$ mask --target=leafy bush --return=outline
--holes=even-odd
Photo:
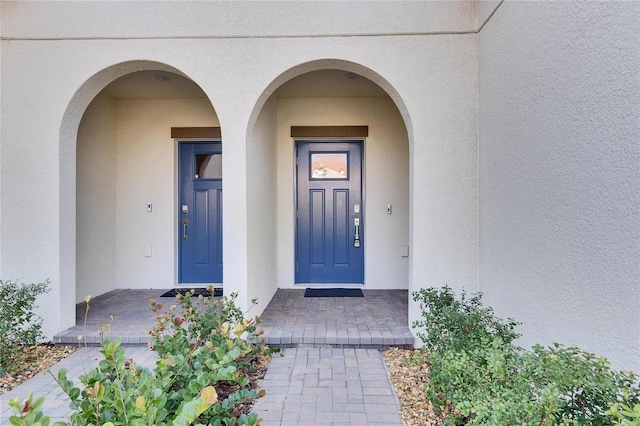
[[[72,381],[68,380],[64,368],[59,372],[57,378],[58,383],[71,400],[70,405],[75,411],[70,418],[71,425],[93,425],[97,424],[108,425],[190,425],[205,411],[219,400],[217,394],[212,386],[205,384],[201,385],[198,393],[183,401],[170,411],[167,407],[168,398],[165,393],[169,378],[160,374],[153,374],[147,369],[140,368],[126,360],[125,354],[118,341],[110,342],[105,340],[102,352],[104,356],[97,368],[90,370],[87,374],[79,377],[84,389],[77,388]]]
[[[20,404],[18,397],[9,400],[9,405],[14,413],[9,419],[10,424],[16,426],[49,426],[50,422],[50,417],[43,415],[42,408],[45,402],[45,397],[41,397],[33,401],[33,397],[32,393],[24,403]],[[57,422],[52,425],[55,426],[66,426],[66,423],[62,422]]]
[[[197,390],[198,381],[208,380],[215,384],[218,392],[226,397],[221,403],[214,406],[203,415],[207,418],[232,418],[238,414],[236,407],[261,397],[264,393],[251,388],[248,377],[254,361],[260,356],[269,355],[275,351],[268,348],[261,337],[262,330],[258,330],[259,318],[247,319],[235,303],[238,294],[234,293],[229,296],[218,299],[199,296],[196,304],[192,302],[191,294],[181,295],[177,297],[181,309],[172,306],[166,313],[161,313],[163,305],[151,300],[152,310],[158,314],[156,324],[151,333],[151,346],[159,355],[158,367],[172,377],[172,383],[168,390],[169,399],[176,401],[191,397]],[[257,415],[252,415],[248,417],[249,424],[257,420]]]
[[[15,367],[23,363],[23,348],[34,345],[44,338],[41,328],[42,319],[33,312],[36,307],[35,302],[38,296],[49,291],[49,282],[23,284],[13,281],[6,281],[0,280],[0,374],[9,371],[15,371]]]
[[[506,322],[494,315],[492,308],[483,308],[481,303],[482,293],[477,293],[469,299],[463,289],[459,301],[450,287],[446,286],[440,289],[432,288],[421,289],[413,294],[413,300],[420,303],[423,320],[414,322],[413,327],[425,330],[417,333],[424,344],[424,349],[433,352],[441,350],[460,350],[490,342],[499,337],[507,345],[520,336],[514,330],[518,323],[510,319]]]
[[[640,403],[640,389],[636,376],[629,372],[611,370],[609,362],[604,358],[581,350],[575,346],[565,347],[556,343],[548,349],[536,344],[526,355],[527,359],[526,372],[536,386],[544,386],[553,385],[557,387],[559,396],[557,410],[554,414],[556,422],[562,424],[596,424],[607,425],[614,424],[608,409],[612,404],[625,401]]]
[[[426,395],[437,410],[443,411],[451,401],[455,408],[449,416],[446,424],[458,424],[462,422],[475,425],[503,425],[524,424],[536,418],[535,424],[543,425],[547,423],[551,413],[555,408],[556,393],[553,387],[533,390],[529,381],[519,371],[520,353],[511,349],[498,338],[484,346],[478,346],[468,351],[458,351],[448,350],[431,354],[430,374],[431,378],[426,387]]]
[[[62,369],[58,376],[58,382],[71,401],[71,405],[75,410],[71,417],[71,425],[111,424],[116,425],[184,425],[205,423],[212,425],[257,425],[259,421],[257,413],[243,414],[241,407],[264,395],[264,391],[259,391],[251,387],[248,373],[257,357],[273,352],[265,346],[256,327],[258,319],[247,320],[235,303],[236,294],[219,300],[201,297],[194,306],[189,295],[178,297],[180,309],[173,305],[164,313],[162,304],[151,299],[150,304],[156,315],[156,323],[150,333],[152,347],[159,356],[153,372],[128,362],[118,341],[103,341],[104,358],[95,369],[80,377],[83,389],[77,388]]]
[[[626,403],[619,402],[614,404],[610,409],[609,413],[614,419],[614,425],[631,426],[640,426],[640,404],[637,404],[631,408],[627,400]]]
[[[537,345],[527,352],[512,343],[519,336],[514,330],[517,323],[510,319],[506,322],[495,317],[491,308],[481,308],[481,293],[467,299],[464,291],[458,301],[449,287],[439,289],[424,289],[413,294],[415,300],[421,302],[423,320],[415,322],[413,327],[423,327],[419,335],[423,341],[427,358],[430,363],[430,379],[425,389],[426,396],[438,412],[451,411],[446,424],[491,425],[519,424],[552,425],[608,425],[615,424],[609,407],[613,404],[625,402],[630,405],[640,402],[640,389],[636,378],[632,373],[612,371],[606,360],[575,348],[557,345],[547,348]]]
[[[157,315],[155,327],[150,331],[152,348],[161,356],[178,351],[185,353],[190,345],[199,346],[237,348],[240,352],[239,360],[241,365],[248,368],[258,356],[269,355],[277,350],[268,349],[261,337],[263,331],[258,329],[259,318],[246,319],[245,315],[235,302],[238,293],[233,293],[220,299],[208,297],[199,296],[195,305],[189,294],[176,296],[180,307],[176,314],[176,307],[172,306],[167,313],[161,313],[163,305],[154,300],[150,302],[152,309]],[[190,344],[184,345],[185,337]],[[258,302],[253,300],[253,305]]]

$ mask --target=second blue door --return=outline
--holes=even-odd
[[[296,146],[297,151],[296,274],[296,283],[363,283],[364,265],[363,245],[364,241],[364,233],[362,195],[362,141],[343,141],[329,142],[297,141]]]
[[[187,283],[213,284],[222,282],[222,155],[220,142],[202,142],[186,143],[179,143],[179,165],[180,189],[178,210],[179,270],[179,283]]]

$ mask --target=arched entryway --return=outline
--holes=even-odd
[[[181,283],[182,221],[191,216],[183,213],[181,170],[188,168],[181,164],[180,154],[190,149],[191,157],[199,156],[200,164],[186,159],[184,164],[205,169],[207,174],[184,173],[192,184],[198,175],[199,183],[221,183],[221,147],[220,126],[214,107],[199,86],[177,69],[156,62],[134,61],[115,65],[94,75],[77,91],[66,112],[61,135],[61,184],[70,190],[61,197],[66,219],[61,242],[66,245],[62,269],[69,279],[62,281],[63,290],[69,297],[61,302],[69,305],[69,311],[88,294],[94,296],[119,288],[171,288]],[[221,234],[211,238],[221,244]],[[215,283],[215,278],[201,284]],[[211,193],[218,193],[217,186]]]
[[[410,212],[409,186],[410,174],[410,121],[402,100],[390,84],[374,71],[361,65],[341,60],[319,60],[294,67],[282,73],[267,87],[258,101],[251,117],[247,138],[248,184],[248,205],[250,253],[267,253],[272,265],[249,259],[248,289],[250,295],[269,300],[277,288],[294,288],[325,285],[358,286],[371,289],[407,289],[409,280]],[[301,161],[312,161],[313,154],[300,155],[302,147],[311,142],[315,143],[311,150],[323,150],[342,158],[352,158],[354,154],[341,154],[345,144],[358,147],[362,160],[346,166],[352,171],[359,167],[361,196],[358,202],[349,201],[343,223],[347,228],[349,249],[360,250],[363,254],[362,276],[350,281],[338,279],[318,280],[301,278],[300,247],[311,242],[300,238],[301,193],[299,189],[302,177],[312,172],[301,172]],[[318,226],[323,228],[325,240],[337,233],[338,229],[326,230],[333,222],[330,218]],[[341,179],[326,179],[333,182]]]

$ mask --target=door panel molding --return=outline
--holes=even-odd
[[[207,284],[222,283],[222,180],[220,172],[221,164],[221,142],[178,142],[178,174],[180,183],[179,188],[177,212],[178,228],[178,283],[183,284]]]
[[[296,192],[295,283],[341,283],[364,284],[364,231],[362,193],[362,158],[363,140],[311,141],[297,140],[296,145]]]

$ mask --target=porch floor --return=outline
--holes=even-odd
[[[316,297],[304,298],[304,289],[279,289],[274,296],[261,317],[263,330],[268,344],[282,347],[312,345],[325,345],[349,347],[369,347],[408,346],[413,345],[414,339],[408,327],[408,290],[363,290],[364,298],[340,297],[336,298]]]
[[[363,290],[365,298],[305,298],[303,289],[279,289],[261,316],[264,337],[268,345],[284,347],[313,346],[331,346],[380,348],[390,346],[412,346],[414,340],[408,326],[408,292],[404,290]],[[155,317],[148,304],[148,300],[153,298],[165,305],[165,309],[175,302],[174,298],[160,298],[166,290],[161,289],[139,290],[120,289],[91,299],[88,313],[84,302],[76,305],[76,325],[54,336],[54,342],[60,344],[78,344],[80,335],[84,344],[94,345],[101,343],[101,335],[111,338],[120,338],[125,345],[147,344],[150,338],[146,332],[154,325]]]

